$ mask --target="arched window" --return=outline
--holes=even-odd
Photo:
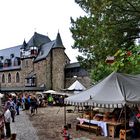
[[[20,76],[18,72],[16,74],[16,83],[19,83],[20,81]]]
[[[5,75],[3,73],[2,78],[2,83],[5,83]]]
[[[8,83],[11,83],[11,74],[9,72],[8,77]]]

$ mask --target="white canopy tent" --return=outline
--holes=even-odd
[[[86,89],[77,79],[68,89],[67,87],[67,90],[76,91],[82,91]]]
[[[54,95],[52,94],[57,95],[64,95],[62,96],[66,95],[64,96],[70,96],[70,94],[68,93],[55,91],[53,90],[47,90],[49,91],[44,91],[43,94],[50,94]]]
[[[51,90],[46,90],[48,91],[43,91],[43,93],[48,93],[52,94],[56,92],[57,91]]]
[[[132,75],[124,74],[113,72],[107,77],[103,80],[90,88],[76,95],[74,95],[65,99],[65,103],[67,104],[78,105],[90,105],[98,107],[113,108],[117,107],[121,107],[125,105],[126,104],[132,104],[132,105],[140,103],[140,77]]]

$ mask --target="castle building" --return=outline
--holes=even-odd
[[[61,33],[57,33],[56,39],[52,40],[47,36],[35,32],[31,39],[27,42],[24,40],[22,44],[17,46],[0,50],[0,88],[1,92],[17,92],[30,91],[28,92],[36,91],[40,91],[52,89],[58,91],[67,87],[75,80],[73,75],[76,75],[79,79],[84,81],[87,87],[90,85],[90,81],[88,77],[88,74],[84,69],[80,68],[80,67],[79,63],[70,63],[70,59],[68,57],[65,52],[65,48],[62,42],[62,40],[60,34]]]

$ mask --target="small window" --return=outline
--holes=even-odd
[[[18,72],[16,74],[16,83],[19,83],[20,81],[20,76]]]
[[[2,83],[5,83],[5,75],[3,73],[2,78]]]
[[[8,83],[11,83],[11,74],[9,72],[8,77]]]

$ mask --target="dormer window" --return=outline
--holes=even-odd
[[[14,60],[14,66],[19,66],[20,64],[20,58],[16,57]]]
[[[2,56],[0,56],[0,60],[3,60],[5,58]]]
[[[4,63],[4,67],[7,67],[11,65],[11,60],[9,59],[5,59]]]
[[[14,58],[14,54],[12,54],[11,53],[10,58]]]
[[[31,56],[36,56],[38,52],[38,48],[35,46],[34,46],[30,48],[31,52]]]
[[[0,63],[0,68],[3,68],[3,64],[1,60]]]

